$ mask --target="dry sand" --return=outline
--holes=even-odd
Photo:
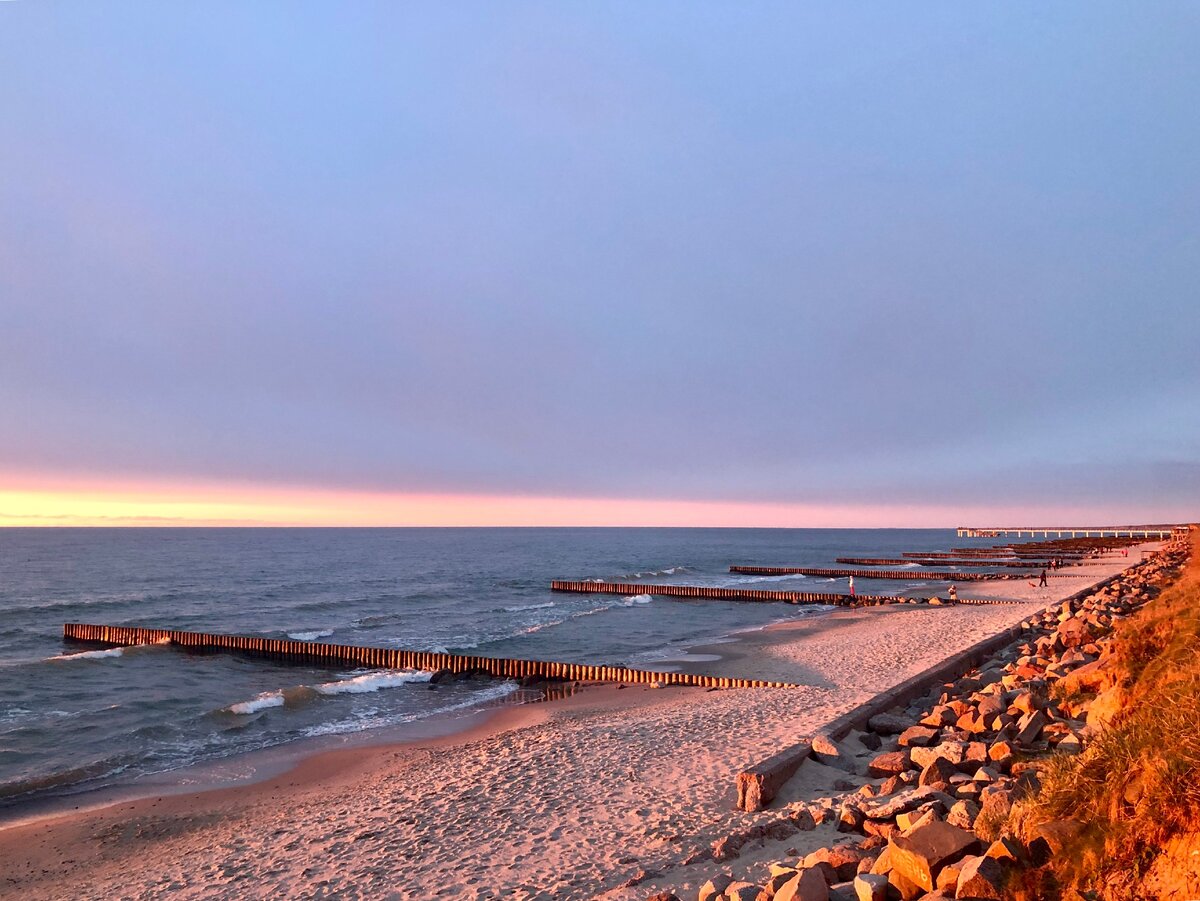
[[[962,585],[959,596],[1013,598],[1015,605],[936,607],[906,605],[839,612],[742,636],[740,642],[693,650],[724,655],[719,663],[695,664],[698,670],[800,682],[798,689],[726,691],[601,687],[555,702],[502,710],[467,733],[419,743],[321,753],[279,776],[247,786],[146,799],[0,828],[0,898],[241,898],[258,896],[368,898],[643,899],[655,884],[693,890],[721,866],[711,861],[679,866],[689,854],[756,821],[733,807],[735,775],[747,765],[792,743],[855,705],[1038,610],[1138,560],[1133,552],[1082,568],[1089,578],[1055,578],[1047,590],[1018,581]],[[829,826],[748,852],[738,866],[829,843]],[[810,762],[786,788],[784,798],[829,795],[835,773]],[[634,888],[620,888],[623,882],[644,870],[665,873]]]

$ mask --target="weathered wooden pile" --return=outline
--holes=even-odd
[[[1053,823],[1040,827],[1026,844],[1003,830],[1013,800],[1038,786],[1038,770],[1050,753],[1076,753],[1113,717],[1118,700],[1104,669],[1114,624],[1158,594],[1157,583],[1187,560],[1186,545],[1177,542],[1083,596],[1057,604],[1020,625],[1021,637],[973,670],[915,702],[870,717],[865,728],[836,741],[821,735],[811,740],[810,755],[821,763],[846,771],[846,789],[865,776],[870,780],[843,795],[787,806],[769,820],[713,843],[712,856],[729,861],[751,844],[832,823],[848,839],[831,847],[768,865],[767,872],[740,881],[729,871],[700,888],[697,901],[943,901],[947,899],[1001,899],[1006,879],[1024,867],[1041,865],[1063,846]],[[679,901],[672,892],[660,892],[656,901]]]

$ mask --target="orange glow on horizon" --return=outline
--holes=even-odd
[[[47,478],[0,475],[0,526],[519,526],[877,527],[950,527],[961,524],[996,522],[1000,519],[1091,520],[1098,511],[990,507],[781,503],[658,499],[518,496],[385,492],[217,483]]]

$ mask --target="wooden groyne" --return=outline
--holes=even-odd
[[[946,566],[953,562],[960,565],[979,567],[1014,567],[1028,569],[1045,568],[1049,566],[1049,561],[992,561],[984,562],[977,560],[957,559],[953,561],[941,560],[937,558],[873,558],[837,557],[836,562],[842,564],[873,566],[884,565],[907,565],[914,564],[932,566]]]
[[[769,576],[794,574],[798,575],[840,578],[850,577],[867,579],[896,580],[956,581],[956,582],[1007,580],[1022,579],[1024,575],[1003,573],[951,573],[935,570],[880,570],[801,567],[753,566],[736,565],[728,567],[731,573]]]
[[[722,588],[705,586],[664,585],[555,580],[551,584],[551,590],[563,592],[632,595],[653,595],[673,597],[758,602],[782,602],[796,604],[825,604],[849,607],[872,606],[897,603],[902,603],[906,600],[898,596],[852,595],[836,593],[804,592]]]
[[[674,672],[660,672],[603,665],[574,664],[561,662],[467,656],[376,647],[329,644],[255,636],[205,633],[150,628],[68,623],[63,628],[63,638],[121,646],[155,644],[171,645],[194,651],[224,651],[241,653],[287,663],[365,667],[387,669],[411,669],[459,674],[480,673],[502,678],[586,681],[687,686],[710,688],[787,688],[796,686],[791,683]]]

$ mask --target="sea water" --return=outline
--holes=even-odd
[[[730,564],[832,566],[839,555],[893,556],[905,551],[941,551],[962,543],[951,530],[630,529],[133,529],[0,529],[0,807],[41,795],[77,791],[315,737],[403,729],[529,696],[512,681],[468,681],[430,686],[428,673],[290,665],[227,654],[190,654],[166,646],[96,649],[62,641],[63,622],[133,625],[482,655],[669,669],[685,660],[698,669],[714,655],[687,655],[688,648],[779,621],[821,615],[828,607],[672,599],[645,595],[575,595],[549,591],[555,578],[845,592],[846,580],[729,574]],[[922,582],[861,580],[859,593],[930,593]],[[740,675],[755,676],[750,660]]]

